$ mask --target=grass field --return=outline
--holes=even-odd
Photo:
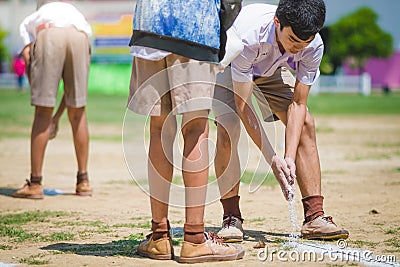
[[[322,94],[315,96],[310,96],[308,103],[309,110],[315,115],[381,115],[400,114],[400,93],[394,93],[390,95],[384,95],[376,93],[369,96],[364,96],[353,94]],[[89,92],[87,108],[88,116],[90,123],[121,125],[126,108],[128,89],[125,94],[109,94]],[[26,91],[20,92],[13,90],[0,90],[0,122],[2,129],[14,126],[30,126],[33,116],[33,108],[30,104],[30,93]],[[58,102],[61,97],[61,93],[59,93]]]

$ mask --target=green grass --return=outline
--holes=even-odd
[[[44,254],[35,254],[37,255],[32,255],[26,258],[23,258],[19,260],[19,263],[24,263],[28,265],[45,265],[50,263],[50,261],[48,260],[40,260],[46,255]]]
[[[310,95],[308,102],[309,109],[312,114],[327,115],[379,115],[400,114],[400,93],[394,93],[390,95],[385,95],[374,93],[369,96],[364,96],[356,94],[331,94],[326,93],[315,96]]]
[[[30,233],[26,231],[19,226],[12,226],[0,225],[0,237],[8,237],[12,239],[17,242],[23,242],[26,240],[37,240],[41,239],[41,235],[37,233]]]
[[[384,233],[387,234],[400,234],[400,226],[399,228],[391,229],[388,230]]]
[[[115,224],[111,226],[117,228],[121,227],[132,228],[137,228],[150,229],[151,227],[151,222],[149,221],[145,222],[135,223],[127,223]]]
[[[129,85],[124,85],[129,82],[130,72],[130,65],[122,66],[92,66],[93,74],[97,73],[97,80],[91,76],[87,107],[87,114],[89,125],[94,124],[105,126],[115,126],[121,129],[124,121],[129,90]],[[390,95],[384,95],[375,93],[369,96],[364,96],[353,94],[320,94],[316,96],[310,96],[308,103],[309,109],[313,115],[400,115],[400,93],[393,93]],[[34,109],[30,104],[30,91],[19,92],[16,90],[0,90],[0,134],[0,138],[29,138],[34,113]],[[121,141],[121,130],[112,134],[108,133],[107,134],[95,132],[91,133],[94,140],[105,141]],[[128,125],[134,129],[136,125],[143,126],[146,120],[145,116],[137,115],[133,115],[129,112]],[[322,126],[316,129],[320,132],[332,132],[331,128]],[[63,114],[60,124],[68,123],[66,114]],[[57,107],[62,95],[62,91],[60,89],[57,100]],[[121,87],[120,82],[124,84],[123,90],[114,90],[114,88]],[[108,91],[104,88],[111,88]],[[110,79],[111,75],[114,79]],[[125,80],[120,77],[123,76]]]
[[[356,246],[361,248],[362,247],[370,247],[375,248],[378,244],[379,246],[379,242],[366,241],[360,240],[352,240],[348,242],[355,245],[356,245]]]
[[[131,73],[131,64],[91,64],[89,75],[88,90],[91,93],[103,93],[115,95],[122,95],[126,97],[129,92],[129,88]]]
[[[27,211],[29,212],[17,213],[2,215],[0,217],[0,225],[5,225],[14,224],[21,225],[25,224],[29,222],[47,222],[49,221],[49,217],[61,217],[70,215],[71,214],[66,212],[60,211]]]
[[[27,231],[21,227],[30,223],[38,223],[49,222],[53,218],[59,218],[64,216],[68,216],[70,213],[58,211],[31,211],[29,212],[17,213],[1,215],[0,218],[0,237],[7,237],[17,242],[23,242],[27,240],[44,241],[59,241],[72,240],[74,239],[74,235],[68,232],[59,232],[53,233],[49,235],[45,235],[38,233]]]
[[[0,250],[9,250],[13,249],[13,247],[9,245],[0,245]]]
[[[264,222],[265,220],[265,218],[263,217],[259,217],[255,218],[252,218],[245,221],[252,222]]]

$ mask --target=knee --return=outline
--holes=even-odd
[[[307,112],[304,125],[303,128],[302,134],[308,137],[314,137],[315,135],[315,121],[314,119],[309,112]]]
[[[166,138],[174,138],[176,134],[176,121],[174,120],[152,120],[150,124],[150,134],[153,136],[158,136]]]
[[[79,124],[77,123],[81,122],[82,118],[84,118],[85,114],[85,108],[81,107],[83,108],[68,108],[68,115],[69,119],[72,124]]]
[[[237,145],[240,135],[240,119],[236,116],[231,116],[228,118],[223,118],[220,123],[219,121],[218,123],[217,134],[217,145],[218,147],[227,148],[232,146],[233,145]]]
[[[47,107],[36,106],[35,111],[35,117],[42,120],[51,120],[53,108]]]
[[[187,122],[182,128],[182,133],[183,137],[185,140],[189,138],[189,139],[194,138],[198,139],[199,137],[203,135],[204,136],[208,134],[208,120],[204,118],[198,118]]]

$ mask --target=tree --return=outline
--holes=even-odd
[[[2,69],[2,63],[7,59],[8,53],[7,49],[4,43],[4,40],[8,33],[3,30],[0,25],[0,74],[3,70]]]
[[[338,66],[343,64],[346,59],[352,59],[352,67],[358,68],[363,71],[366,60],[372,57],[376,57],[385,58],[390,56],[393,52],[393,38],[390,34],[383,31],[377,23],[378,16],[371,8],[363,7],[356,11],[342,18],[334,24],[328,27],[328,47],[326,55],[326,59],[334,66],[333,68],[335,71]]]

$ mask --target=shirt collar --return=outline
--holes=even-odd
[[[273,44],[271,45],[277,46],[278,46],[278,45],[276,41],[276,35],[275,31],[276,27],[274,23],[272,22],[270,26],[267,30],[267,36],[268,36],[266,40],[266,43]]]

